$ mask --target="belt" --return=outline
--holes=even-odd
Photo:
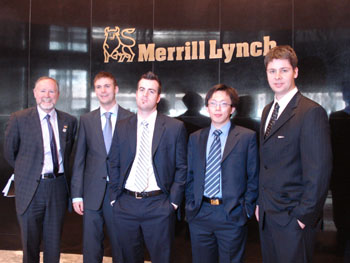
[[[222,199],[217,198],[211,199],[207,197],[203,196],[203,201],[211,204],[212,205],[219,205],[223,203]]]
[[[129,195],[133,196],[137,199],[147,198],[148,197],[157,196],[163,194],[163,192],[162,190],[158,190],[146,192],[136,192],[125,189],[124,188],[124,193],[128,194]]]
[[[44,179],[53,179],[64,175],[64,173],[56,173],[58,174],[52,173],[44,173],[46,174],[42,174],[41,178]]]

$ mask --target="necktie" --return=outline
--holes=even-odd
[[[269,123],[265,132],[264,138],[266,138],[269,134],[270,133],[273,126],[277,119],[279,108],[279,106],[277,102],[276,101],[273,112],[270,119]]]
[[[205,191],[205,194],[210,198],[214,197],[220,190],[220,186],[221,164],[221,148],[220,135],[222,134],[222,130],[215,130],[213,134],[214,134],[215,137],[213,142],[210,148],[208,161],[207,161],[205,177],[205,183],[204,187]]]
[[[109,152],[112,140],[112,131],[111,114],[113,113],[109,112],[105,112],[106,123],[104,129],[103,128],[103,133],[106,150],[107,154]]]
[[[50,116],[48,113],[45,118],[47,121],[49,133],[50,139],[50,147],[52,159],[53,165],[53,171],[56,175],[57,174],[59,169],[58,158],[57,146],[56,144],[54,132],[50,121]]]
[[[151,149],[148,123],[144,120],[141,124],[142,128],[143,126],[141,137],[139,144],[139,153],[137,163],[137,167],[135,177],[135,185],[139,192],[143,192],[146,188],[148,184],[148,177],[150,165],[151,155]]]

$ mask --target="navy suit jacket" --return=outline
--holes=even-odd
[[[82,197],[83,199],[85,209],[96,210],[100,209],[106,191],[107,163],[107,154],[104,142],[103,132],[101,126],[101,120],[100,109],[97,109],[81,116],[77,142],[76,145],[76,150],[73,168],[73,173],[71,183],[71,194],[72,198]],[[118,112],[117,121],[127,118],[133,114],[119,106],[118,107]]]
[[[187,148],[187,138],[186,131],[182,122],[164,115],[158,112],[156,119],[152,143],[152,153],[153,167],[157,183],[161,190],[169,196],[169,201],[179,206],[183,198],[184,188],[186,180],[187,162],[186,156]],[[136,151],[137,129],[137,115],[118,122],[117,131],[113,139],[109,157],[110,197],[111,201],[116,200],[121,195],[135,158]]]
[[[8,123],[5,133],[4,155],[9,164],[14,168],[15,180],[16,210],[18,214],[23,214],[29,205],[35,193],[40,181],[44,160],[44,150],[41,126],[37,107],[32,107],[12,114]],[[69,165],[70,157],[75,137],[77,126],[77,119],[69,114],[60,111],[56,109],[57,116],[60,146],[62,155],[66,180],[69,181]],[[69,191],[67,183],[67,191]]]
[[[232,124],[227,138],[221,163],[222,189],[222,196],[224,208],[229,218],[235,221],[239,225],[245,224],[247,220],[247,216],[250,217],[254,214],[256,200],[258,193],[258,171],[259,165],[256,133],[248,129]],[[208,127],[191,134],[188,145],[188,170],[186,188],[186,217],[189,222],[196,216],[203,202],[205,172],[206,168],[206,150],[210,127]]]
[[[265,212],[269,214],[269,218],[281,226],[287,225],[294,218],[298,219],[305,224],[311,226],[315,225],[320,218],[327,193],[332,169],[332,157],[330,137],[330,130],[326,112],[320,105],[302,95],[299,91],[292,99],[275,123],[269,135],[264,139],[264,129],[267,117],[273,102],[267,105],[263,110],[260,133],[260,168],[259,191],[259,222],[262,226]]]

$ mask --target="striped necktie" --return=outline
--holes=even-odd
[[[141,138],[139,144],[139,149],[138,147],[139,153],[137,163],[137,167],[135,177],[135,185],[139,192],[142,192],[147,188],[148,184],[148,179],[150,166],[151,156],[151,146],[150,144],[149,125],[150,124],[143,120],[141,124],[142,130]]]
[[[278,116],[279,106],[279,105],[276,101],[274,108],[274,109],[271,116],[269,123],[267,127],[264,135],[264,139],[269,135],[272,129],[272,128],[276,121]]]
[[[222,133],[222,131],[217,129],[213,133],[215,137],[213,142],[210,148],[209,155],[209,157],[207,161],[205,177],[205,181],[204,190],[206,195],[210,198],[214,197],[220,190],[220,186],[221,164],[221,147],[220,136]]]

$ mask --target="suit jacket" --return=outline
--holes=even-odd
[[[152,154],[153,168],[157,183],[161,190],[169,196],[169,201],[179,206],[183,198],[184,188],[186,179],[187,163],[186,155],[187,151],[187,138],[186,131],[182,122],[164,115],[158,112],[156,119],[152,143]],[[116,200],[121,195],[130,172],[136,153],[137,127],[137,115],[118,122],[117,131],[113,139],[111,149],[109,155],[110,197],[111,201]]]
[[[292,218],[296,218],[305,224],[311,226],[315,225],[320,218],[327,193],[332,167],[332,159],[329,124],[326,112],[320,105],[302,95],[299,91],[292,99],[275,123],[268,137],[264,140],[264,128],[269,111],[273,103],[268,104],[263,110],[260,134],[260,156],[259,205],[260,219],[263,219],[264,212],[268,213],[273,221],[282,226],[288,224]]]
[[[254,213],[258,192],[258,173],[259,165],[256,133],[248,129],[234,125],[232,122],[225,146],[221,162],[222,190],[222,196],[224,208],[229,218],[237,222],[238,226],[245,224],[247,220],[247,216],[251,217]],[[186,186],[186,217],[189,222],[193,219],[198,212],[203,201],[205,173],[206,169],[206,150],[210,127],[208,127],[191,134],[188,146],[188,170]]]
[[[38,112],[36,107],[32,107],[12,114],[5,131],[4,155],[9,164],[14,168],[15,180],[16,210],[18,214],[23,214],[29,205],[39,184],[41,176],[44,160],[44,149],[42,135],[41,125]],[[69,164],[70,156],[75,137],[77,126],[77,122],[76,118],[66,113],[56,110],[57,114],[59,136],[60,146],[63,160],[66,182],[69,177]],[[67,191],[69,190],[67,183]]]
[[[82,197],[84,201],[84,207],[93,210],[98,210],[101,206],[106,191],[107,163],[107,156],[108,154],[105,147],[103,133],[101,126],[101,120],[100,109],[97,109],[81,116],[77,142],[76,145],[76,150],[73,168],[73,173],[71,183],[71,192],[72,198]],[[118,110],[117,121],[124,119],[133,114],[120,106],[118,106]]]

